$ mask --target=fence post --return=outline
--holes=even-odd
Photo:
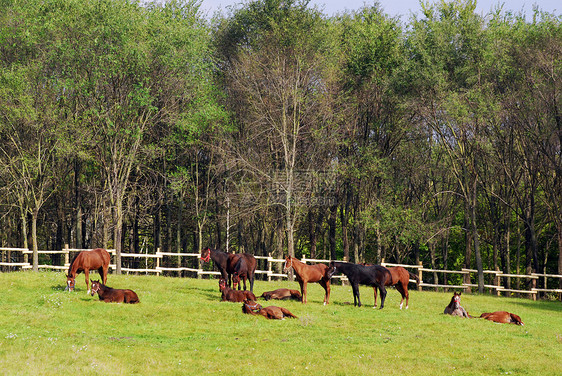
[[[531,281],[532,290],[533,288],[534,290],[537,286],[537,279],[535,278],[534,277]],[[537,293],[533,293],[535,294],[531,294],[533,298],[533,301],[536,301],[537,297]]]
[[[157,255],[156,260],[156,269],[157,271],[160,266],[160,257],[158,257],[160,252],[160,248],[158,246],[156,254]],[[160,274],[159,272],[158,274]]]
[[[422,274],[423,273],[422,270],[423,264],[420,260],[418,263],[420,267],[419,269],[418,267],[418,276],[419,278],[418,291],[422,291],[422,287],[421,285],[423,281]]]
[[[499,277],[499,267],[496,267],[495,270],[496,271],[494,279],[495,279],[495,285],[497,286],[496,290],[496,294],[497,296],[501,296],[501,290],[500,292],[501,284],[501,277]]]
[[[268,253],[267,264],[268,262],[268,274],[267,272],[268,278],[268,282],[271,282],[272,267],[273,261],[272,263],[272,258],[271,253]]]
[[[64,247],[65,253],[65,259],[64,264],[65,262],[64,266],[65,265],[70,263],[69,258],[69,244],[65,244],[65,249]]]

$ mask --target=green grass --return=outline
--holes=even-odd
[[[247,375],[494,375],[553,375],[562,373],[562,303],[462,294],[462,305],[474,316],[486,311],[507,310],[521,316],[526,326],[498,324],[479,319],[468,320],[441,314],[453,294],[411,291],[410,310],[399,310],[400,294],[389,288],[385,309],[372,310],[372,288],[361,287],[363,307],[357,308],[345,302],[354,302],[349,286],[333,286],[330,306],[322,306],[323,290],[318,284],[309,285],[309,304],[289,301],[260,302],[264,305],[285,306],[300,319],[278,321],[242,314],[240,303],[219,302],[218,281],[147,276],[109,276],[107,285],[117,288],[131,288],[138,293],[141,303],[137,305],[107,304],[87,295],[82,273],[77,280],[77,291],[72,293],[63,291],[65,280],[64,273],[46,272],[0,273],[0,370],[7,375],[97,374],[190,375],[206,374]],[[282,287],[298,288],[296,282],[272,282],[256,281],[255,293]]]

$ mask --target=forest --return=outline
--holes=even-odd
[[[514,12],[503,6],[484,16],[475,12],[476,0],[422,2],[422,11],[405,21],[386,15],[378,2],[330,17],[304,0],[251,0],[209,17],[202,14],[198,0],[142,1],[127,0],[0,0],[0,246],[32,249],[35,271],[39,261],[38,249],[114,247],[118,274],[121,267],[121,252],[199,252],[204,246],[259,255],[291,255],[365,262],[419,263],[442,269],[477,268],[481,287],[483,268],[509,273],[562,273],[562,16],[535,9],[532,15]]]

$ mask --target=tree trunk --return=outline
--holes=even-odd
[[[38,246],[37,231],[38,209],[34,208],[32,212],[32,234],[33,256],[33,265],[32,270],[36,272],[38,272]]]

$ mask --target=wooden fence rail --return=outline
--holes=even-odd
[[[200,277],[207,275],[221,275],[218,271],[204,269],[198,253],[185,253],[163,252],[157,249],[156,253],[121,253],[122,262],[124,266],[120,269],[127,273],[153,273],[159,275],[164,272],[181,274],[183,272],[193,273]],[[484,273],[492,277],[494,283],[483,286],[499,296],[505,292],[509,293],[528,294],[535,300],[538,292],[555,293],[562,299],[562,288],[548,288],[548,279],[554,280],[553,285],[560,286],[562,275],[538,273],[533,273],[529,275],[513,274],[506,274],[499,271],[485,270]],[[418,291],[424,288],[445,289],[468,289],[479,286],[477,284],[464,282],[460,285],[448,284],[439,284],[435,279],[436,274],[455,274],[470,279],[478,271],[474,269],[463,269],[459,271],[424,268],[422,264],[415,265],[388,263],[383,261],[381,265],[387,267],[402,266],[418,276],[419,280]],[[1,255],[0,266],[7,270],[31,269],[32,265],[28,261],[20,262],[21,256],[32,254],[33,252],[27,249],[17,248],[0,248]],[[269,282],[274,278],[288,278],[289,274],[282,272],[282,266],[285,260],[274,258],[270,256],[254,256],[258,260],[264,260],[267,266],[266,270],[256,269],[256,274],[264,275]],[[70,264],[70,254],[82,251],[84,249],[76,249],[66,248],[62,250],[41,250],[37,252],[41,255],[64,255],[64,261],[63,265],[40,264],[39,269],[67,270]],[[527,290],[507,288],[501,284],[502,277],[530,280],[531,288]],[[434,277],[434,283],[424,283],[424,273],[432,273]],[[331,261],[326,260],[302,258],[301,262],[328,263]],[[542,277],[544,288],[537,288],[537,281]],[[345,276],[334,276],[333,278],[347,281]],[[109,253],[114,256],[115,249],[107,249]],[[110,269],[116,270],[116,264],[110,264]],[[195,263],[196,267],[184,266]],[[139,266],[144,260],[144,265]],[[135,266],[129,267],[131,263]],[[414,279],[409,280],[415,283]]]

